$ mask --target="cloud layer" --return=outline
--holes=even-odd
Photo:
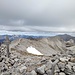
[[[52,31],[67,32],[75,32],[75,28],[74,30],[75,26],[75,0],[0,0],[0,30],[6,30],[10,31],[8,30],[17,31]]]

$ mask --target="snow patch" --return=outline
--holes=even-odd
[[[39,55],[44,55],[41,53],[33,47],[31,46],[27,48],[27,51],[32,54]]]

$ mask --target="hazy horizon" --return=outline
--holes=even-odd
[[[50,36],[63,35],[65,34],[70,35],[75,37],[75,33],[71,32],[21,32],[17,31],[19,32],[13,31],[15,32],[11,31],[0,31],[0,35],[22,35],[35,36]]]

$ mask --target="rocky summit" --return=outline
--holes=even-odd
[[[74,47],[75,45],[73,40],[64,41],[64,40],[57,36],[55,37],[48,38],[36,39],[22,39],[22,38],[12,41],[9,45],[9,58],[7,55],[7,46],[3,43],[2,45],[1,43],[0,50],[0,75],[75,75],[75,56]],[[36,53],[40,52],[42,55],[33,54],[33,51],[32,53],[27,52],[31,50],[31,48],[34,52],[34,50],[39,52]]]

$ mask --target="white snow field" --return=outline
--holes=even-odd
[[[41,53],[33,47],[31,46],[27,48],[27,52],[32,53],[30,54],[40,55],[44,55]]]

